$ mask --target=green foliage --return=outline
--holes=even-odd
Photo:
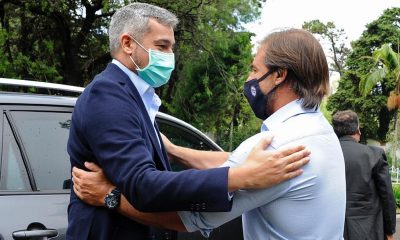
[[[326,119],[331,123],[332,123],[332,114],[327,108],[327,98],[324,98],[321,103],[320,110],[323,114]]]
[[[250,108],[242,93],[243,89],[243,85],[247,77],[248,70],[252,59],[251,52],[250,34],[246,33],[238,33],[232,32],[225,38],[221,38],[215,45],[212,51],[200,51],[195,55],[191,57],[191,64],[183,66],[179,76],[183,81],[178,82],[171,103],[167,105],[168,111],[178,117],[186,120],[204,131],[213,133],[218,143],[223,147],[228,150],[233,148],[245,138],[253,134],[259,130],[260,122],[256,131],[251,122],[256,121]],[[184,50],[195,51],[188,47]],[[251,130],[247,130],[249,125]],[[226,33],[218,33],[222,35]]]
[[[61,80],[61,77],[58,73],[55,66],[41,59],[30,58],[32,57],[25,55],[21,52],[16,52],[11,56],[7,56],[7,54],[0,54],[0,76],[5,76],[15,78],[24,78],[25,74],[27,74],[31,76],[35,79],[48,82],[56,82]],[[5,46],[9,38],[8,36],[9,34],[4,29],[0,29],[0,46]],[[48,41],[45,49],[51,49],[52,45]],[[32,49],[39,48],[36,44]]]
[[[389,44],[383,44],[380,48],[374,51],[371,58],[374,61],[375,67],[361,79],[359,86],[360,88],[360,92],[365,96],[370,93],[372,89],[376,86],[378,82],[385,85],[385,78],[387,77],[393,82],[397,85],[399,84],[400,76],[400,69],[399,54],[395,52]],[[393,77],[388,75],[393,74]],[[398,90],[395,92],[398,94]]]
[[[176,68],[168,85],[156,90],[163,100],[162,111],[170,113],[193,124],[200,129],[214,135],[221,146],[228,150],[233,148],[245,138],[259,131],[260,122],[255,118],[242,94],[242,86],[246,78],[251,60],[251,51],[250,34],[245,32],[242,24],[253,20],[260,15],[261,3],[266,0],[221,0],[205,1],[201,0],[187,1],[151,0],[145,2],[163,7],[176,14],[180,21],[175,32],[176,44],[175,48]],[[61,83],[79,86],[83,86],[90,82],[94,76],[100,72],[111,59],[109,54],[107,30],[110,18],[116,9],[134,0],[115,1],[101,0],[92,1],[62,0],[58,1],[48,0],[2,0],[0,4],[0,20],[0,75],[4,77],[28,79]]]
[[[396,84],[392,75],[387,75],[385,79],[374,87],[368,96],[364,97],[359,87],[360,81],[366,77],[375,66],[375,62],[370,58],[364,56],[372,56],[373,51],[380,48],[384,44],[389,42],[392,46],[396,46],[400,37],[399,21],[400,17],[400,8],[394,8],[385,10],[381,17],[366,26],[367,28],[363,33],[360,39],[352,43],[353,50],[348,57],[346,64],[346,70],[340,80],[337,92],[330,97],[328,101],[327,108],[333,113],[340,110],[352,109],[359,115],[361,126],[362,136],[364,139],[369,138],[385,141],[389,126],[393,118],[393,112],[389,112],[386,106],[387,98],[390,92],[395,88]]]
[[[10,70],[10,64],[9,60],[6,55],[0,52],[0,76],[3,76],[12,75],[12,73]],[[4,29],[0,29],[0,46],[4,46],[7,38],[7,33]]]
[[[397,208],[400,208],[400,184],[393,184],[393,191],[394,195]]]
[[[364,97],[369,93],[371,92],[371,91],[377,84],[379,82],[385,78],[387,73],[387,69],[385,68],[379,68],[367,75],[363,76],[359,84],[360,92]]]
[[[19,0],[2,0],[0,4],[0,19],[2,19],[0,29],[6,32],[6,39],[0,50],[0,55],[5,56],[10,64],[3,77],[12,77],[42,81],[57,82],[81,86],[101,70],[110,59],[108,52],[108,40],[105,30],[111,15],[119,3],[108,3],[109,1],[60,1],[43,0],[39,1]],[[106,6],[109,12],[100,11]]]

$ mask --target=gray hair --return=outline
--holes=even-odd
[[[133,3],[123,7],[116,11],[112,17],[110,24],[109,30],[109,34],[110,48],[111,56],[118,49],[120,45],[119,40],[120,34],[127,33],[134,37],[136,40],[140,41],[144,34],[149,31],[148,22],[150,18],[155,19],[159,23],[166,26],[170,27],[175,28],[178,23],[177,17],[172,13],[165,9],[152,5],[144,3]]]
[[[336,112],[333,116],[332,122],[333,128],[336,134],[339,138],[343,136],[355,134],[359,128],[359,122],[357,114],[354,111],[350,110],[346,110],[344,111],[340,111]]]

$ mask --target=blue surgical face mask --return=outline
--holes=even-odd
[[[253,79],[246,82],[245,81],[244,90],[244,94],[248,101],[253,111],[256,116],[257,117],[263,120],[267,119],[270,116],[267,112],[267,106],[270,95],[274,92],[278,85],[276,86],[266,94],[263,93],[260,88],[259,83],[260,82],[267,78],[268,76],[274,72],[274,70],[270,70],[260,78],[258,79]]]
[[[174,53],[166,53],[150,49],[148,50],[144,48],[141,44],[132,37],[133,40],[149,54],[149,63],[144,69],[140,69],[131,56],[129,56],[132,61],[136,67],[139,76],[146,82],[153,87],[159,87],[165,84],[169,81],[171,74],[174,69],[175,65],[175,60]]]

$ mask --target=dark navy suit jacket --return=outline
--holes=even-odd
[[[170,167],[164,148],[159,143],[155,132],[143,102],[136,88],[127,75],[118,67],[114,64],[110,63],[104,71],[98,75],[86,88],[77,101],[73,114],[68,145],[68,151],[72,165],[84,169],[83,162],[88,161],[94,162],[102,167],[107,177],[119,188],[133,206],[139,210],[145,212],[186,210],[205,211],[229,211],[231,206],[228,196],[227,180],[228,168],[219,168],[201,171],[197,170],[188,170],[178,173],[169,171]],[[102,207],[92,207],[79,200],[72,190],[68,210],[68,222],[67,239],[94,239],[98,240],[123,239],[151,239],[150,228],[129,219],[115,212]]]

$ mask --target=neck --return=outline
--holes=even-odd
[[[129,56],[125,54],[121,54],[120,52],[113,55],[112,58],[117,60],[130,70],[136,73],[136,68],[132,61],[129,57]]]
[[[360,140],[360,135],[356,133],[357,134],[349,135],[357,142],[361,141]]]
[[[296,95],[292,89],[286,85],[284,85],[276,89],[274,100],[272,106],[272,113],[276,112],[278,110],[284,106],[295,100],[300,98],[297,94]]]

